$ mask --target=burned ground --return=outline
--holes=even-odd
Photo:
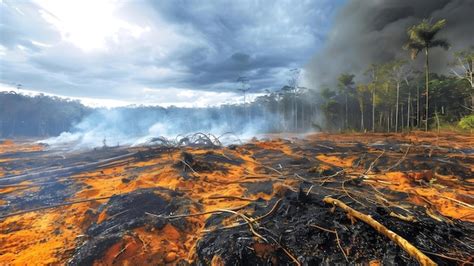
[[[69,262],[70,265],[80,265],[91,264],[96,260],[100,260],[107,249],[111,246],[116,243],[125,235],[131,233],[133,229],[144,227],[149,231],[160,230],[168,223],[181,231],[185,231],[189,226],[185,220],[168,221],[167,219],[156,216],[149,215],[146,213],[156,213],[164,217],[176,212],[183,213],[189,213],[188,207],[194,204],[181,193],[171,190],[160,188],[149,188],[147,189],[139,189],[132,192],[114,196],[105,204],[99,207],[97,218],[88,228],[86,232],[87,239],[75,250],[74,254]]]
[[[418,264],[417,260],[384,235],[340,208],[324,202],[325,197],[334,198],[371,217],[409,242],[439,265],[473,263],[474,231],[474,136],[449,133],[437,134],[416,132],[409,134],[357,134],[339,135],[319,134],[298,138],[280,139],[274,136],[269,139],[225,147],[209,136],[197,135],[183,142],[158,139],[148,146],[103,148],[86,151],[60,152],[37,144],[5,142],[0,144],[0,264],[54,263],[76,265],[145,264],[247,265],[330,264]]]
[[[325,264],[366,263],[370,261],[379,261],[383,264],[417,265],[418,263],[396,245],[364,223],[355,223],[342,211],[334,211],[323,203],[321,193],[311,193],[301,192],[288,192],[279,202],[275,199],[264,203],[249,206],[254,216],[260,217],[271,212],[272,207],[277,206],[272,213],[259,221],[258,230],[262,238],[256,241],[245,223],[240,226],[226,229],[216,217],[211,217],[207,220],[215,222],[207,224],[207,228],[212,228],[210,233],[206,234],[198,243],[197,249],[198,257],[198,264],[209,265],[217,255],[225,265],[281,265],[286,265],[294,262],[290,256],[285,253],[284,249],[291,250],[293,256],[302,264],[315,265]],[[424,217],[423,212],[418,209],[411,212],[419,218],[416,222],[408,222],[389,216],[390,210],[382,207],[361,208],[364,212],[372,214],[373,218],[381,222],[422,250],[429,251],[439,254],[446,254],[451,250],[464,250],[468,247],[463,244],[469,241],[474,232],[472,226],[457,222],[441,225],[432,219]],[[450,265],[451,261],[441,258],[433,257],[434,261],[442,265]],[[223,215],[214,215],[218,217]]]

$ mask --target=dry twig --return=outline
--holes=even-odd
[[[187,166],[194,174],[199,175],[190,165],[183,160],[179,160],[184,164],[186,165],[184,166]]]
[[[387,172],[401,164],[406,158],[409,151],[411,147],[412,146],[408,146],[408,147],[406,151],[399,161],[395,164],[392,166],[388,168],[383,171],[384,173]]]
[[[365,174],[369,173],[375,165],[376,163],[379,159],[385,152],[385,150],[383,150],[381,154],[369,165],[369,168],[363,173]]]
[[[456,199],[449,197],[448,197],[440,194],[436,195],[442,198],[447,199],[459,204],[459,205],[472,209],[474,209],[474,206],[470,204],[466,203],[462,201],[460,201]]]
[[[436,265],[436,263],[414,246],[406,240],[397,234],[387,228],[371,217],[353,209],[345,204],[341,201],[330,197],[323,198],[324,203],[332,204],[341,208],[345,211],[350,215],[364,222],[369,225],[373,228],[378,232],[386,236],[393,241],[403,249],[411,256],[417,259],[421,265]]]
[[[155,217],[169,219],[183,218],[197,216],[205,215],[215,213],[220,213],[225,211],[219,210],[214,210],[212,211],[202,212],[198,213],[186,214],[175,215],[167,216],[160,215],[147,212],[144,213],[146,214]],[[228,210],[236,211],[244,208],[248,206],[245,205],[243,206],[241,206],[230,209]]]
[[[403,221],[410,222],[412,222],[416,221],[415,217],[411,215],[405,216],[394,212],[390,212],[389,215],[389,216],[397,218]]]
[[[316,225],[312,224],[311,227],[314,227],[327,232],[335,234],[336,238],[336,242],[337,242],[339,248],[344,256],[346,261],[348,262],[349,261],[347,255],[342,247],[341,243],[340,245],[340,240],[337,232],[334,228],[334,230],[327,229],[318,225]]]

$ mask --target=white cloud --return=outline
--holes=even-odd
[[[2,17],[0,32],[0,82],[8,84],[19,83],[33,90],[78,98],[108,99],[127,102],[133,104],[147,104],[207,106],[225,102],[232,103],[241,97],[235,90],[237,77],[243,75],[248,77],[253,91],[257,93],[264,90],[281,88],[287,82],[286,69],[303,66],[320,43],[328,23],[327,17],[334,12],[335,5],[333,0],[317,0],[294,3],[286,1],[198,1],[182,2],[178,1],[64,0],[35,0],[31,1],[5,1],[0,6]],[[155,92],[144,93],[143,88],[152,88]]]
[[[105,0],[97,1],[88,0],[76,1],[52,0],[36,0],[40,7],[44,9],[40,11],[43,18],[60,32],[63,40],[68,41],[85,51],[90,51],[98,49],[106,49],[108,41],[118,42],[123,35],[138,38],[150,28],[144,28],[130,23],[117,17],[115,13],[120,6],[120,1]]]
[[[47,44],[33,40],[32,41],[31,40],[32,44],[43,47],[52,47],[52,45],[48,44]]]
[[[0,44],[0,56],[5,56],[6,54],[7,48],[4,46]]]
[[[200,91],[180,88],[144,88],[142,94],[145,98],[144,102],[153,103],[159,102],[161,106],[167,107],[169,106],[186,107],[200,107],[217,106],[223,104],[241,103],[241,96],[233,92]]]

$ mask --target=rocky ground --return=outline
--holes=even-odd
[[[143,147],[107,147],[84,151],[61,151],[27,141],[0,141],[0,264],[36,264],[109,265],[113,264],[152,265],[240,265],[399,264],[418,264],[420,260],[383,233],[328,199],[336,200],[376,221],[415,247],[418,252],[441,265],[474,263],[474,136],[447,132],[442,134],[415,132],[408,134],[317,134],[298,137],[274,135],[267,138],[237,145],[224,146],[210,136],[202,136],[170,142],[164,139],[157,139]]]

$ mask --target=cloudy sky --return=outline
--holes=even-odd
[[[407,28],[418,23],[423,19],[427,18],[434,22],[440,19],[447,19],[446,27],[437,34],[436,38],[447,39],[452,47],[446,51],[440,48],[432,49],[430,59],[430,70],[439,73],[450,74],[449,63],[456,59],[452,58],[453,52],[466,49],[474,44],[474,0],[350,0],[338,10],[323,48],[319,50],[306,68],[309,82],[314,87],[327,85],[333,86],[341,72],[349,72],[356,75],[356,81],[367,81],[368,76],[363,74],[370,64],[387,62],[393,59],[399,59],[408,60],[416,69],[423,71],[424,59],[421,55],[414,61],[409,60],[409,52],[401,48],[407,41]],[[331,62],[324,64],[320,62]]]
[[[18,0],[14,1],[0,0],[0,87],[5,89],[22,83],[22,89],[84,99],[94,102],[122,104],[126,103],[192,105],[204,106],[234,101],[236,97],[236,79],[240,76],[248,76],[253,92],[259,92],[280,88],[287,82],[289,69],[303,67],[323,45],[336,11],[343,4],[343,0],[269,1],[186,1],[182,0],[158,1],[134,0],[123,1],[93,0]]]

